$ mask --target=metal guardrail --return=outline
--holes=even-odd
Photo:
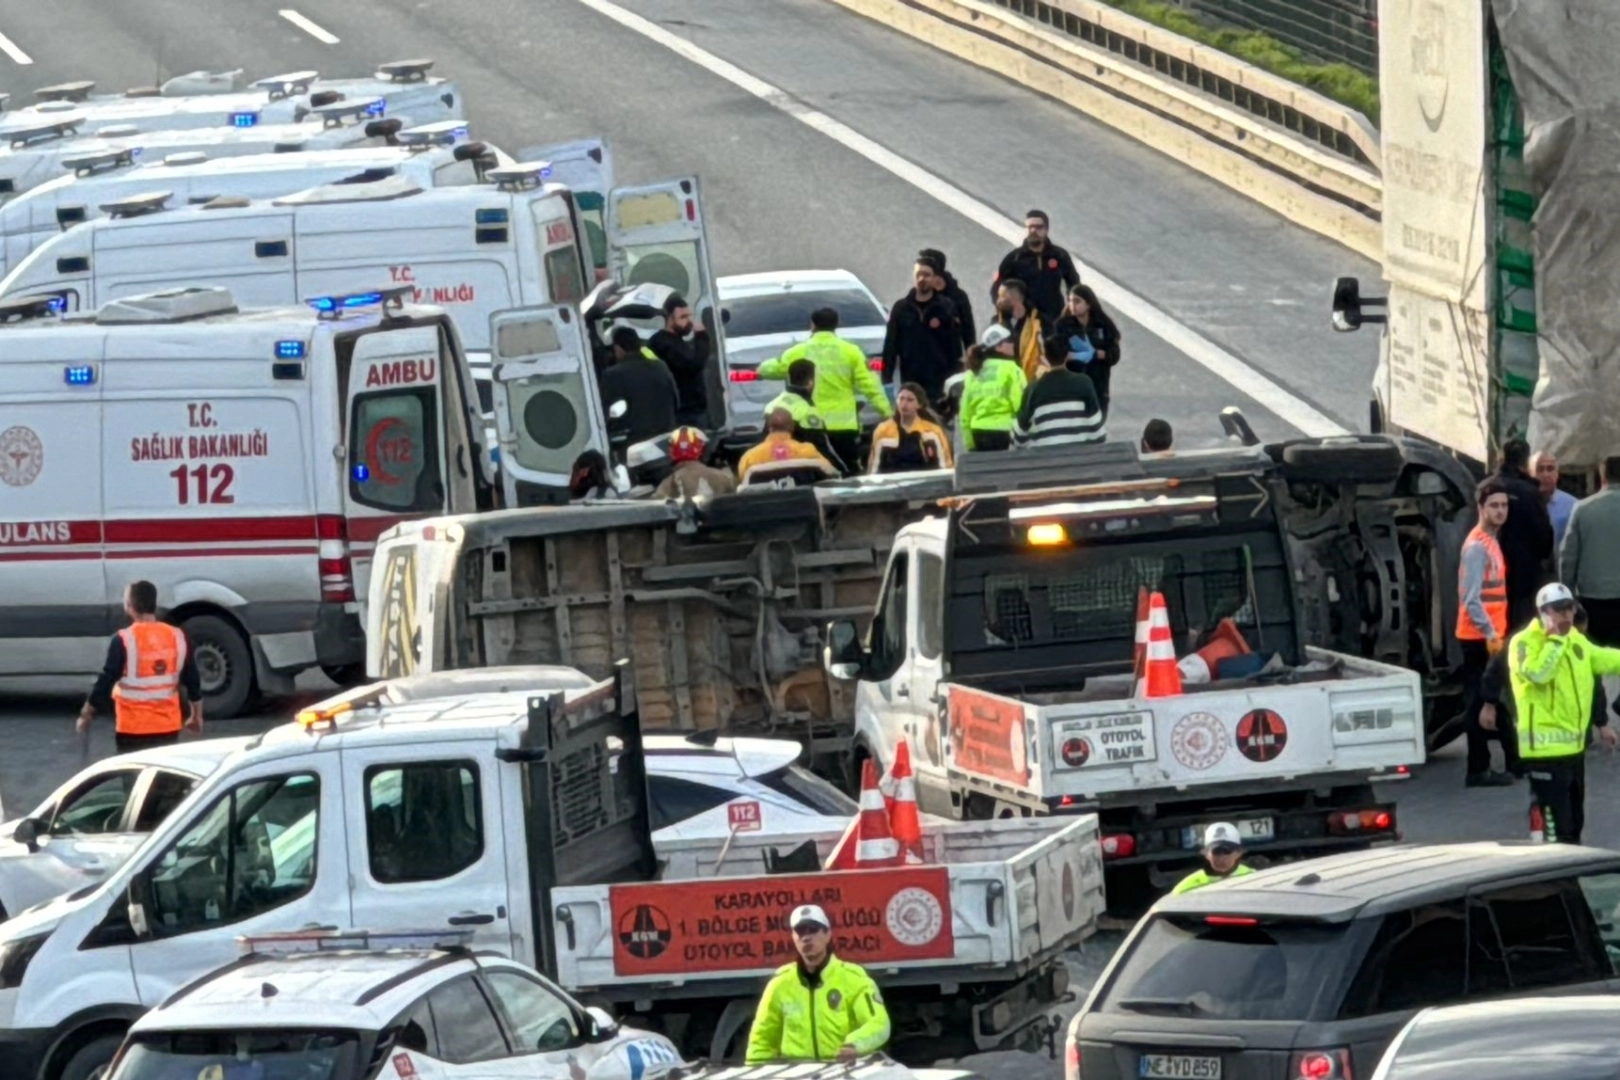
[[[1361,113],[1273,74],[1093,0],[833,0],[844,7],[1046,95],[1114,127],[1262,203],[1296,222],[1378,261],[1382,254],[1381,152],[1378,132]]]
[[[1327,61],[1344,63],[1373,76],[1378,75],[1378,0],[1191,0],[1185,4],[1192,11],[1207,13],[1221,22],[1242,28],[1262,31],[1280,42]]]

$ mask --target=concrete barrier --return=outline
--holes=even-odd
[[[1067,24],[1062,31],[982,0],[832,0],[846,8],[1077,109],[1183,162],[1290,219],[1375,261],[1382,260],[1381,186],[1377,133],[1361,114],[1245,63],[1088,0],[1012,0]],[[1316,139],[1268,121],[1235,103],[1187,84],[1185,70],[1179,78],[1065,32],[1081,18],[1108,35],[1120,35],[1155,54],[1195,68],[1200,82],[1205,71],[1261,97],[1263,101],[1308,117]],[[1329,140],[1344,153],[1324,145],[1323,126],[1340,136]]]

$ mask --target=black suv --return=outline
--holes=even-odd
[[[1393,847],[1289,864],[1161,900],[1135,927],[1070,1025],[1066,1046],[1067,1080],[1345,1080],[1371,1076],[1384,1050],[1414,1013],[1423,1007],[1532,993],[1620,991],[1620,852],[1524,842]]]

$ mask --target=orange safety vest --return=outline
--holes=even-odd
[[[180,673],[187,657],[187,643],[184,634],[177,628],[159,621],[138,622],[117,632],[127,653],[124,673],[113,690],[116,712],[116,731],[120,734],[140,736],[173,734],[181,728]]]
[[[1481,586],[1480,597],[1498,639],[1506,641],[1509,613],[1505,574],[1505,561],[1496,538],[1476,526],[1469,534],[1462,549],[1465,557],[1470,547],[1477,544],[1484,547],[1487,557],[1487,569]],[[1459,567],[1459,607],[1456,636],[1459,640],[1482,641],[1487,639],[1468,616],[1466,608],[1467,597],[1462,593],[1462,576],[1464,571]]]

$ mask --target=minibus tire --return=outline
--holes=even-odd
[[[227,681],[217,692],[204,694],[206,717],[210,719],[229,719],[240,715],[253,697],[255,682],[251,651],[247,641],[235,624],[217,616],[203,614],[186,619],[182,626],[189,638],[193,652],[198,658],[199,667],[223,665],[227,673]]]

